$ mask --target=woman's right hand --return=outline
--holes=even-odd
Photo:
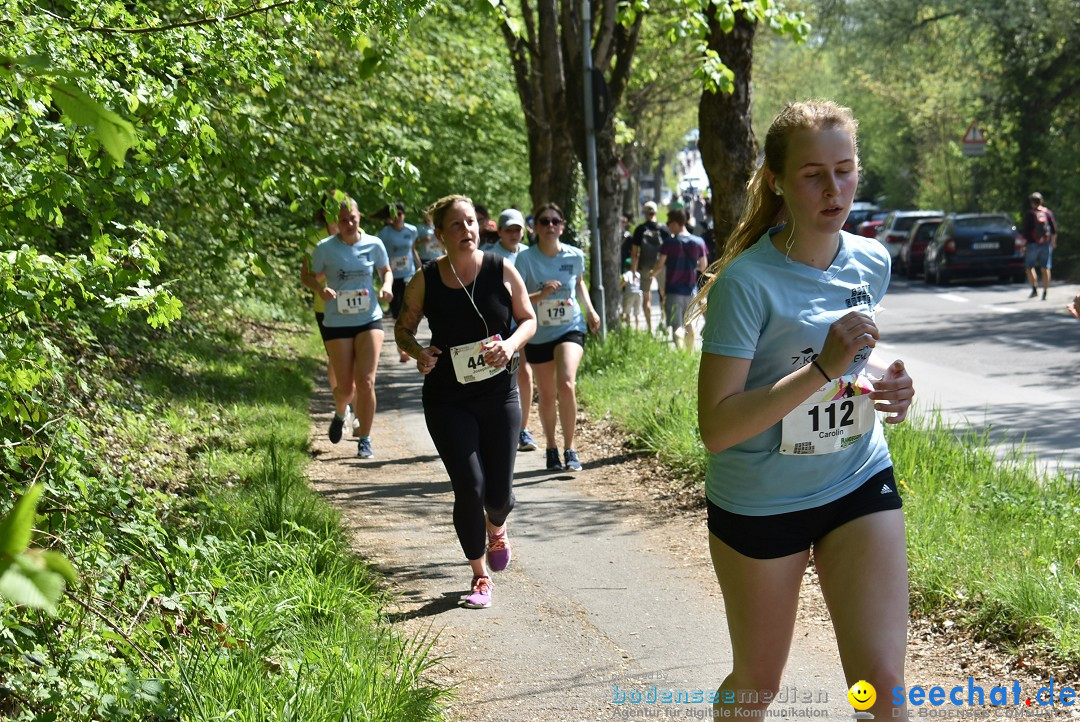
[[[857,353],[865,347],[874,348],[879,337],[879,331],[873,319],[865,313],[852,311],[831,325],[822,350],[817,358],[817,362],[833,380],[846,372],[853,362]]]
[[[416,360],[418,370],[421,374],[426,375],[433,369],[438,359],[437,358],[442,352],[438,347],[430,346],[423,349],[420,355]]]
[[[336,291],[329,287],[325,287],[319,292],[322,299],[327,301],[332,300],[337,297]]]
[[[542,299],[546,298],[559,289],[562,285],[560,281],[556,280],[548,280],[543,283],[540,292],[540,298]]]

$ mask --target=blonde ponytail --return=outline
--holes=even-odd
[[[720,273],[739,255],[754,244],[770,228],[783,222],[786,214],[782,198],[771,190],[765,178],[767,172],[782,178],[785,168],[790,138],[794,131],[826,129],[841,127],[849,130],[858,159],[857,122],[849,109],[827,100],[813,100],[787,104],[774,119],[766,135],[763,161],[748,183],[745,203],[738,223],[724,244],[720,258],[705,270],[703,284],[692,300],[687,322],[705,314],[708,294]]]

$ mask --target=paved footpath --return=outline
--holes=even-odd
[[[640,483],[611,473],[616,461],[581,450],[585,470],[575,475],[543,470],[543,450],[518,454],[515,478],[516,507],[508,522],[514,557],[508,570],[494,575],[494,607],[483,611],[461,608],[471,577],[452,528],[450,484],[425,427],[421,405],[421,378],[413,363],[398,364],[389,319],[377,383],[379,407],[373,434],[374,460],[358,460],[351,439],[332,446],[324,435],[333,409],[324,384],[312,401],[314,459],[308,471],[315,487],[342,511],[357,551],[381,573],[394,597],[393,618],[404,633],[437,635],[433,651],[444,658],[431,675],[439,681],[457,686],[450,718],[462,720],[591,720],[653,715],[686,719],[705,714],[708,705],[617,703],[619,692],[659,690],[713,691],[730,668],[730,652],[720,592],[708,559],[704,518],[662,520],[620,494],[621,485]],[[814,716],[849,719],[852,713],[829,624],[819,604],[804,604],[782,689],[816,700],[787,705],[792,710],[822,710]]]

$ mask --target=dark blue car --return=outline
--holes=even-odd
[[[1024,281],[1024,240],[1010,217],[1005,213],[977,214],[949,214],[937,229],[925,252],[925,279],[927,283],[945,284],[954,278],[994,277],[1002,281]]]

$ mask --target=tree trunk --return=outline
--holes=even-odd
[[[622,237],[621,218],[623,207],[623,196],[618,165],[618,152],[611,123],[597,135],[597,172],[599,203],[599,231],[602,262],[602,276],[605,293],[605,316],[607,328],[612,329],[617,327],[621,310],[621,300],[620,283],[622,270],[620,266]],[[595,305],[597,299],[594,293],[593,300]]]
[[[703,165],[710,180],[717,247],[720,251],[737,222],[743,205],[747,183],[756,167],[758,150],[751,123],[751,95],[750,90],[755,24],[747,20],[742,12],[737,12],[734,29],[729,33],[724,33],[715,17],[715,6],[710,6],[708,47],[718,52],[722,60],[734,73],[734,91],[729,94],[704,92],[699,107],[700,148]]]

